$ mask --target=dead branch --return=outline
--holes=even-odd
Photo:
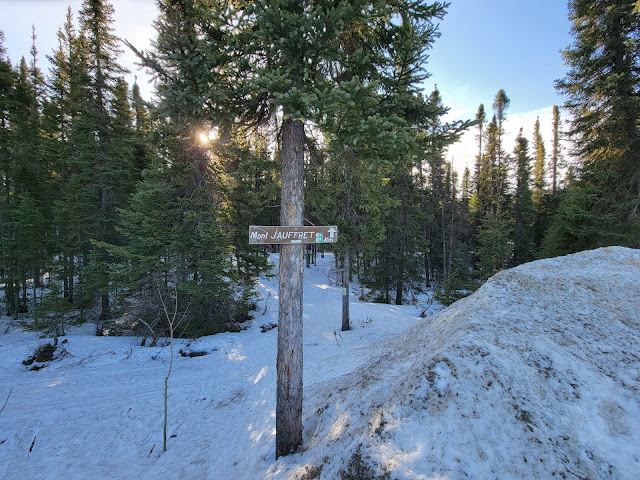
[[[7,404],[12,392],[12,388],[11,388],[7,397],[2,408],[0,410],[0,414],[4,410]]]

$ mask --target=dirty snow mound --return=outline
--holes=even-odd
[[[531,263],[497,274],[477,292],[391,341],[386,352],[355,372],[306,391],[305,452],[274,463],[270,476],[298,478],[383,478],[416,479],[447,478],[591,478],[640,479],[640,250],[612,247]]]

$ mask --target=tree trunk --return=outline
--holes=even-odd
[[[69,266],[68,273],[68,296],[67,298],[70,304],[74,302],[74,277],[75,271],[74,264],[75,261],[72,255],[71,257],[68,257]]]
[[[430,254],[429,247],[425,247],[424,260],[425,282],[425,287],[430,289],[431,285],[431,267]],[[427,223],[425,221],[424,235],[425,245],[430,245],[429,238],[429,233]]]
[[[38,304],[37,291],[40,284],[39,279],[40,271],[39,273],[39,268],[34,267],[33,272],[32,290],[33,294],[32,304],[33,308],[34,313]]]
[[[396,284],[396,291],[395,304],[398,305],[402,305],[403,293],[403,282],[399,279]]]
[[[343,260],[342,285],[344,289],[342,299],[342,331],[346,331],[350,330],[349,294],[350,284],[350,272],[351,268],[350,257],[350,251],[348,247],[344,254]],[[345,171],[345,187],[346,195],[344,203],[344,213],[352,225],[356,225],[352,215],[353,211],[351,203],[352,203],[351,196],[352,187],[351,182],[351,169],[347,168]]]
[[[441,237],[442,241],[442,281],[446,280],[447,276],[447,257],[446,238],[446,234],[445,209],[445,203],[443,202],[441,209],[441,223],[442,233]]]
[[[401,249],[399,258],[401,259],[401,263],[400,263],[398,272],[399,274],[396,283],[396,288],[395,305],[402,305],[403,291],[404,285],[403,281],[404,275],[404,263],[403,256],[404,258],[404,253]]]
[[[69,299],[70,295],[69,294],[69,273],[68,260],[66,254],[63,257],[63,298],[68,299]]]
[[[26,312],[27,314],[28,305],[29,305],[28,301],[27,290],[27,275],[26,268],[23,267],[21,275],[21,282],[22,288],[21,286],[22,294],[21,309],[23,309],[25,314]]]
[[[448,276],[450,276],[452,272],[452,268],[454,252],[455,238],[455,215],[457,206],[456,191],[456,183],[454,180],[452,183],[452,201],[451,212],[450,235],[449,253],[448,270]]]
[[[100,321],[102,322],[107,321],[110,315],[110,304],[109,297],[108,293],[102,293],[101,296],[101,306]]]
[[[303,244],[281,245],[279,276],[279,309],[277,363],[276,446],[275,458],[296,452],[302,443],[303,350],[302,309],[303,285]],[[304,174],[304,153],[303,149],[304,125],[300,120],[285,119],[282,128],[282,178],[281,225],[286,226],[303,226],[304,194],[303,186]]]
[[[350,319],[349,300],[350,278],[350,253],[348,248],[345,253],[344,258],[342,276],[342,283],[344,290],[342,298],[342,331],[346,331],[350,330]]]
[[[5,274],[7,278],[5,285],[5,294],[7,309],[7,315],[17,318],[17,305],[15,291],[15,284],[13,278],[13,267],[5,268]]]

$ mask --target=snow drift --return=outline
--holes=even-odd
[[[497,274],[473,295],[393,338],[373,361],[351,373],[315,386],[306,392],[305,452],[272,464],[266,476],[293,478],[392,478],[420,479],[443,478],[597,478],[640,479],[640,352],[640,251],[614,247],[534,262]]]

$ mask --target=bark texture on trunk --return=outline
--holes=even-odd
[[[343,293],[342,302],[342,324],[341,331],[347,331],[351,329],[350,324],[349,294],[350,290],[350,253],[348,248],[344,256],[344,262],[342,274],[342,283],[346,293]]]
[[[279,307],[277,365],[276,444],[276,458],[296,452],[302,443],[303,352],[302,308],[303,290],[303,244],[281,246],[279,273]],[[304,194],[303,184],[304,178],[304,126],[301,121],[285,119],[282,128],[282,175],[281,226],[303,226]]]

